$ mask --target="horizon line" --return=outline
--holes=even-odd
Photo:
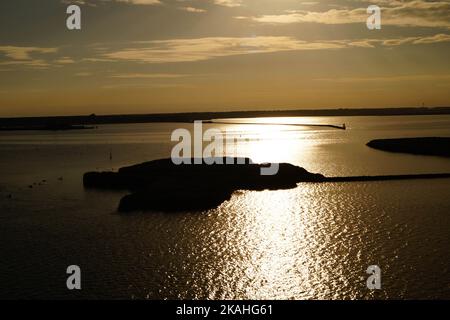
[[[71,118],[114,117],[149,117],[153,116],[157,117],[164,116],[188,116],[195,115],[218,114],[240,114],[263,113],[267,114],[272,113],[293,113],[297,112],[308,113],[303,116],[314,116],[314,113],[328,113],[329,116],[339,116],[339,113],[348,112],[347,116],[355,115],[354,113],[367,113],[367,115],[381,115],[379,114],[370,114],[370,112],[381,112],[392,113],[404,111],[417,111],[421,110],[426,111],[444,111],[444,113],[432,113],[435,114],[445,114],[450,113],[450,106],[439,106],[429,107],[419,106],[417,107],[380,107],[366,108],[358,107],[332,108],[302,109],[272,109],[250,110],[235,110],[213,111],[198,111],[170,112],[164,113],[160,112],[152,113],[123,113],[101,114],[92,113],[90,114],[66,115],[12,116],[0,117],[1,120],[37,119],[58,119]],[[398,115],[407,115],[401,113]],[[420,113],[417,115],[424,114],[425,113]]]

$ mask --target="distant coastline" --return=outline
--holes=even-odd
[[[22,130],[29,131],[58,131],[81,130],[85,130],[94,129],[97,127],[93,126],[78,125],[70,124],[49,124],[45,125],[30,125],[8,126],[0,126],[0,131],[24,131]]]
[[[422,107],[418,108],[383,108],[361,109],[350,109],[284,110],[260,111],[240,111],[206,112],[174,113],[144,114],[102,115],[59,116],[43,117],[16,117],[0,118],[0,129],[7,130],[14,127],[30,128],[35,127],[58,126],[64,127],[68,126],[91,125],[112,124],[141,123],[166,122],[190,123],[196,120],[204,120],[206,121],[214,119],[235,118],[275,117],[314,116],[394,116],[417,115],[443,115],[450,114],[450,107],[435,107],[433,108]]]

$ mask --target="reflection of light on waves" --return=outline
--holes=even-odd
[[[248,213],[252,212],[252,219],[247,220],[245,225],[249,255],[248,259],[242,261],[245,273],[251,284],[244,288],[247,299],[288,299],[314,296],[314,286],[317,285],[316,280],[310,269],[315,259],[316,250],[319,244],[313,231],[315,219],[308,214],[303,214],[301,220],[292,208],[298,208],[296,191],[286,191],[277,192],[269,191],[246,194],[249,209]]]
[[[287,162],[292,161],[298,151],[307,141],[298,138],[295,131],[287,131],[286,126],[268,125],[234,125],[227,128],[230,132],[235,132],[234,136],[238,141],[238,145],[227,145],[227,155],[232,156],[245,156],[250,157],[255,163],[270,162]]]
[[[298,141],[293,140],[292,133],[284,131],[280,131],[278,127],[272,127],[266,128],[257,126],[261,131],[258,135],[258,140],[251,144],[250,143],[249,149],[250,157],[256,162],[277,162],[288,161],[292,156],[292,152],[299,147]]]
[[[300,299],[320,296],[324,288],[319,279],[324,276],[325,271],[318,261],[320,242],[316,234],[318,218],[312,209],[305,212],[296,212],[302,208],[297,190],[253,192],[245,193],[246,219],[239,224],[242,228],[245,235],[245,248],[240,248],[247,253],[239,263],[245,271],[245,280],[238,286],[240,292],[245,292],[242,298],[257,299],[288,299],[293,298]],[[239,140],[237,146],[227,146],[227,156],[248,156],[255,162],[292,162],[301,150],[308,146],[308,139],[299,139],[298,132],[286,130],[286,126],[270,125],[243,125],[227,126],[228,132],[233,132],[233,136]],[[307,207],[312,199],[304,198]]]

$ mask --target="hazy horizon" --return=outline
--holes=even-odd
[[[391,107],[387,107],[379,108],[375,107],[365,108],[358,107],[350,108],[341,107],[331,108],[318,108],[314,109],[302,108],[271,108],[263,109],[259,108],[253,109],[244,109],[244,110],[233,108],[221,110],[216,110],[208,109],[200,111],[190,111],[156,112],[147,113],[143,112],[139,113],[91,113],[81,114],[77,113],[71,114],[68,113],[64,114],[48,114],[17,116],[12,115],[10,116],[0,116],[0,119],[31,118],[74,117],[84,117],[94,115],[98,117],[105,116],[135,116],[158,115],[198,114],[209,113],[225,114],[232,113],[244,113],[242,114],[258,112],[264,113],[266,112],[275,113],[275,114],[270,117],[277,117],[276,113],[294,112],[305,112],[336,111],[336,114],[329,114],[326,116],[332,116],[340,117],[345,116],[349,117],[356,116],[370,116],[373,114],[347,114],[343,115],[338,112],[352,110],[358,111],[362,110],[366,111],[377,110],[396,110],[403,109],[408,110],[415,109],[419,110],[423,108],[422,106],[416,106],[408,107],[404,106],[400,107],[393,106]],[[450,108],[450,106],[425,106],[425,108],[431,110],[441,108]],[[414,115],[416,114],[380,114],[379,116],[401,116]],[[297,115],[304,117],[311,117],[322,116],[319,114],[316,115],[312,114],[310,115]],[[422,114],[418,113],[417,115],[427,115],[431,116],[436,115],[440,115],[440,113],[434,114],[433,113],[427,114]],[[282,115],[279,117],[292,117],[288,115]],[[441,115],[445,115],[448,113],[444,113]],[[372,115],[377,116],[376,114]]]
[[[412,107],[450,105],[450,63],[448,56],[450,45],[450,1],[434,1],[336,0],[332,1],[256,0],[147,0],[113,0],[53,1],[7,0],[0,3],[0,17],[5,27],[0,29],[0,117],[96,114],[136,114],[252,110]],[[367,7],[371,4],[380,5],[382,12],[382,30],[370,30],[366,27]],[[70,3],[81,6],[81,30],[66,29],[66,9]]]

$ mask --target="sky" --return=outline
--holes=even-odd
[[[434,106],[450,106],[450,0],[431,1],[343,0],[310,1],[292,0],[5,0],[0,1],[0,117],[60,115],[154,113],[205,111],[395,107]],[[81,30],[67,30],[67,6],[77,4],[81,9]],[[366,25],[368,5],[378,5],[381,9],[381,29],[369,30]]]

